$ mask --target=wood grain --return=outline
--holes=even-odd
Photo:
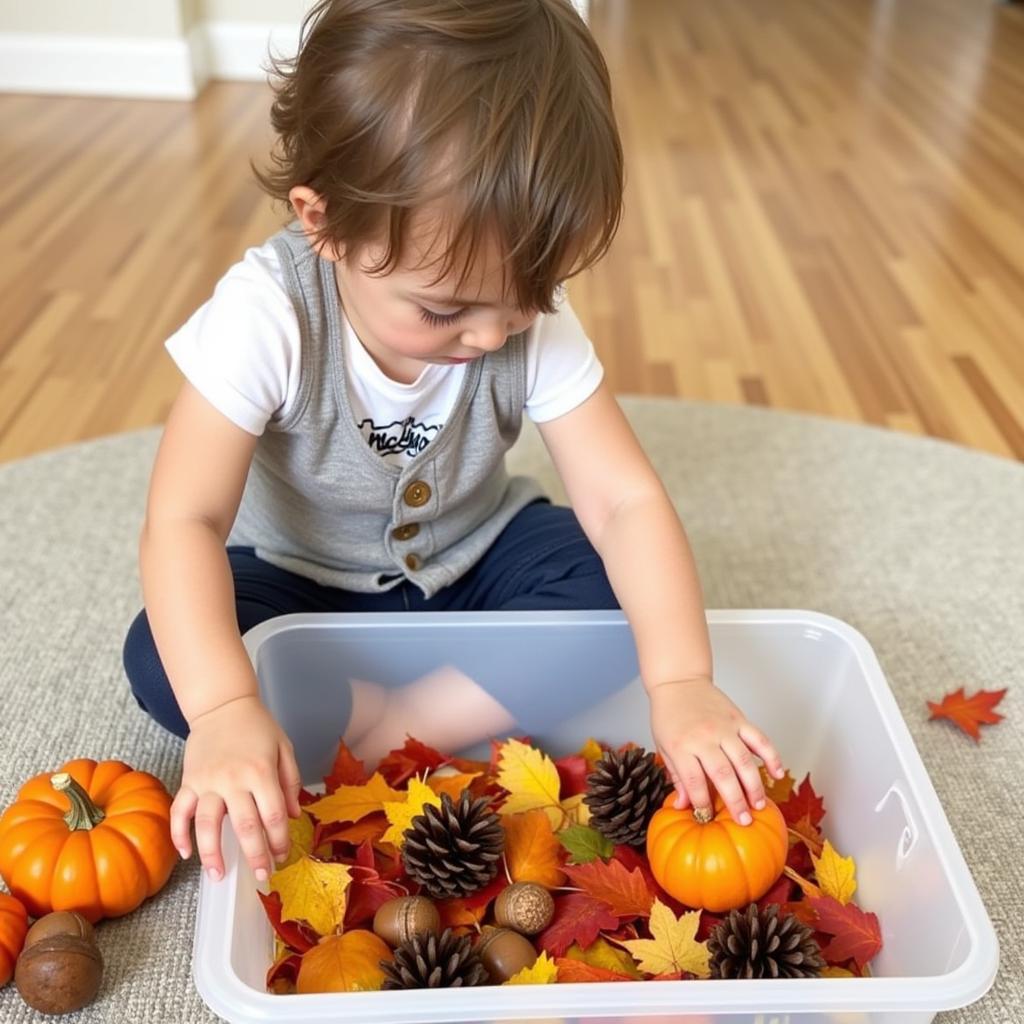
[[[590,22],[611,66],[628,167],[625,218],[611,252],[597,268],[573,280],[569,291],[617,390],[799,410],[938,438],[1024,460],[1024,10],[983,0],[904,0],[900,3],[718,0],[713,4],[660,0],[593,0]],[[3,95],[0,105],[0,461],[57,445],[161,422],[181,382],[161,343],[210,293],[227,266],[275,230],[282,219],[253,185],[247,161],[261,160],[269,144],[269,89],[260,85],[215,82],[193,103]]]

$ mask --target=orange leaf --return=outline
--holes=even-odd
[[[822,951],[823,958],[830,963],[840,964],[852,958],[861,970],[883,948],[878,918],[875,914],[863,911],[853,903],[842,904],[830,896],[809,897],[808,901],[816,914],[814,929],[835,937]]]
[[[969,698],[965,697],[963,686],[956,691],[945,695],[941,703],[927,702],[931,714],[929,719],[945,718],[951,721],[976,741],[980,742],[979,724],[996,724],[1004,718],[992,709],[1000,702],[1006,693],[1006,689],[992,691],[980,690]]]
[[[552,888],[563,885],[565,876],[560,866],[562,847],[554,835],[549,818],[544,810],[537,809],[522,813],[502,816],[502,823],[505,830],[505,856],[510,876],[515,882],[530,881]]]
[[[446,792],[451,796],[454,801],[458,802],[464,789],[469,788],[475,779],[479,777],[480,773],[457,773],[451,774],[444,774],[434,773],[427,777],[427,784],[439,795]]]
[[[300,993],[359,991],[380,990],[384,975],[379,965],[381,960],[391,960],[392,954],[387,945],[373,933],[365,930],[355,930],[339,935],[328,936],[303,956],[295,988]]]
[[[375,812],[354,824],[334,823],[319,826],[317,844],[331,842],[345,842],[358,846],[368,839],[372,841],[377,841],[382,837],[388,826],[387,819],[383,813]]]
[[[607,863],[597,860],[582,865],[568,866],[564,869],[572,884],[608,904],[614,914],[620,917],[648,917],[655,897],[638,867],[630,871],[616,859]]]
[[[338,750],[331,771],[324,779],[327,793],[332,793],[341,785],[352,785],[357,786],[365,784],[369,778],[362,761],[355,757],[344,742],[340,741]]]
[[[479,924],[487,914],[488,904],[484,903],[476,907],[469,905],[464,898],[455,898],[439,901],[436,905],[441,918],[441,928],[473,927]]]
[[[575,959],[560,957],[555,960],[558,971],[557,982],[562,983],[582,982],[634,981],[634,977],[588,964]]]

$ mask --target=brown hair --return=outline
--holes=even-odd
[[[487,233],[493,230],[504,255],[505,289],[520,309],[551,312],[557,284],[600,260],[614,237],[621,215],[623,183],[622,150],[614,118],[608,70],[598,47],[569,0],[320,0],[303,20],[299,53],[294,59],[273,59],[275,101],[270,116],[279,140],[266,172],[253,168],[264,190],[287,204],[290,188],[305,184],[326,199],[325,222],[317,240],[344,246],[350,254],[386,237],[386,253],[370,272],[388,274],[401,258],[410,215],[432,201],[445,199],[447,236],[436,284],[458,266],[461,287]]]

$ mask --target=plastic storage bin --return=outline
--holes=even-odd
[[[880,913],[884,943],[870,978],[591,984],[279,996],[266,993],[263,978],[272,960],[273,934],[255,893],[256,883],[225,822],[225,879],[219,883],[201,882],[193,960],[195,984],[208,1005],[228,1021],[337,1022],[559,1021],[641,1022],[653,1018],[687,1024],[923,1024],[940,1010],[968,1004],[983,995],[993,981],[999,957],[995,934],[922,762],[868,642],[838,619],[805,611],[712,611],[708,613],[718,684],[771,736],[797,781],[808,771],[827,804],[826,832],[840,851],[857,859],[859,906]],[[347,719],[347,677],[400,686],[445,664],[454,664],[485,685],[513,669],[535,698],[530,732],[554,757],[577,749],[589,735],[615,744],[630,740],[650,745],[648,702],[639,679],[632,635],[620,612],[415,614],[285,615],[251,630],[244,639],[257,670],[264,699],[293,740],[306,784],[321,783]],[[468,753],[486,757],[486,740]]]

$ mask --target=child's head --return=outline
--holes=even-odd
[[[377,277],[410,273],[438,295],[466,297],[468,288],[525,315],[551,311],[558,284],[600,259],[615,234],[621,211],[623,168],[606,64],[570,0],[320,0],[304,21],[299,56],[275,63],[279,78],[271,118],[280,141],[270,170],[258,175],[264,188],[281,201],[291,201],[323,245],[320,252]]]

